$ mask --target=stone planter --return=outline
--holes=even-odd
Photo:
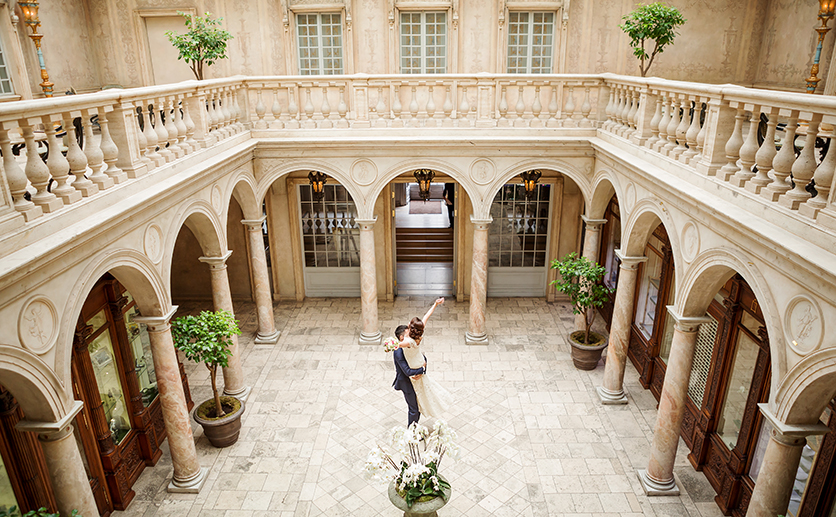
[[[194,420],[203,427],[204,433],[207,438],[213,446],[220,448],[227,447],[237,442],[240,433],[241,425],[241,418],[245,409],[244,401],[234,397],[222,396],[221,399],[223,404],[224,399],[233,399],[240,403],[240,408],[233,412],[227,414],[223,417],[219,419],[204,418],[199,415],[199,410],[206,404],[214,400],[206,401],[195,408],[193,415]]]
[[[582,344],[584,335],[584,331],[575,331],[570,334],[569,339],[571,346],[571,354],[573,362],[576,368],[583,370],[594,370],[596,367],[601,357],[603,349],[607,346],[607,339],[596,333],[590,331],[590,337],[591,345],[586,345]]]
[[[393,480],[390,484],[388,490],[388,496],[393,505],[399,509],[404,511],[404,517],[438,517],[437,511],[447,504],[450,498],[451,493],[451,489],[444,489],[445,498],[440,497],[427,501],[414,503],[411,508],[407,506],[406,501],[398,494]]]

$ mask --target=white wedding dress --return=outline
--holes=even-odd
[[[419,409],[421,415],[435,418],[439,418],[447,409],[452,403],[452,395],[436,381],[428,375],[425,374],[417,379],[411,378]],[[406,341],[410,344],[410,348],[403,348],[404,356],[411,369],[423,367],[425,360],[420,348],[412,338],[407,337]]]

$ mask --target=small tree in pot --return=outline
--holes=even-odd
[[[186,33],[181,35],[169,30],[165,33],[172,44],[179,52],[178,60],[182,59],[189,65],[197,80],[204,80],[204,65],[208,67],[218,60],[226,58],[227,40],[234,38],[229,32],[220,28],[223,18],[213,19],[208,11],[203,17],[178,11],[179,15],[185,18]]]
[[[244,402],[229,396],[220,396],[216,382],[217,370],[228,366],[228,361],[232,353],[229,347],[232,343],[232,336],[242,334],[233,315],[225,311],[208,312],[203,310],[198,316],[184,316],[173,320],[171,329],[175,348],[183,352],[189,360],[202,363],[209,369],[213,398],[200,404],[194,411],[194,419],[203,426],[205,434],[212,444],[218,447],[224,447],[236,442],[240,429],[240,421],[244,408]]]
[[[687,21],[677,9],[659,2],[656,2],[648,5],[640,4],[634,11],[623,17],[624,23],[618,27],[631,39],[630,45],[634,54],[640,61],[639,68],[641,76],[645,77],[656,55],[662,53],[667,45],[672,44],[677,34],[676,29]],[[652,49],[649,54],[645,47],[646,42],[652,43]]]
[[[569,296],[574,314],[583,316],[584,328],[570,334],[573,362],[577,368],[587,370],[594,369],[601,356],[601,352],[606,345],[606,341],[602,336],[590,331],[596,315],[596,309],[602,307],[613,289],[606,287],[600,283],[606,271],[605,267],[590,261],[585,257],[578,257],[576,253],[570,253],[561,260],[554,260],[551,265],[551,269],[556,269],[562,278],[551,282],[560,292]]]

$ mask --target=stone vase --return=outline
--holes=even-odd
[[[576,368],[583,370],[594,370],[596,367],[601,357],[603,349],[607,346],[607,339],[596,333],[590,332],[590,345],[583,344],[584,336],[584,331],[574,331],[569,336],[569,341],[571,345],[571,357]]]
[[[213,446],[220,448],[227,447],[237,442],[240,433],[241,425],[241,418],[245,409],[245,404],[243,400],[238,399],[241,405],[237,411],[230,413],[219,419],[206,419],[199,416],[196,407],[193,416],[194,420],[203,427],[204,433],[207,438]]]
[[[403,517],[438,517],[437,511],[447,504],[450,498],[451,493],[451,489],[444,489],[445,498],[437,497],[431,500],[423,502],[415,502],[410,509],[405,500],[397,492],[394,481],[390,483],[388,490],[388,496],[393,505],[399,509],[404,511]]]

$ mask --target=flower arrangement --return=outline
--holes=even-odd
[[[399,344],[397,340],[391,337],[386,339],[383,343],[384,351],[388,353],[393,351],[399,348]]]
[[[437,472],[444,455],[457,458],[459,449],[455,442],[457,438],[456,433],[442,420],[437,420],[431,430],[414,422],[408,428],[396,427],[391,430],[391,443],[396,452],[397,461],[382,446],[378,445],[370,451],[363,470],[365,478],[373,481],[394,482],[398,495],[404,499],[408,507],[412,507],[413,503],[428,501],[437,497],[441,497],[446,500],[451,485]]]

